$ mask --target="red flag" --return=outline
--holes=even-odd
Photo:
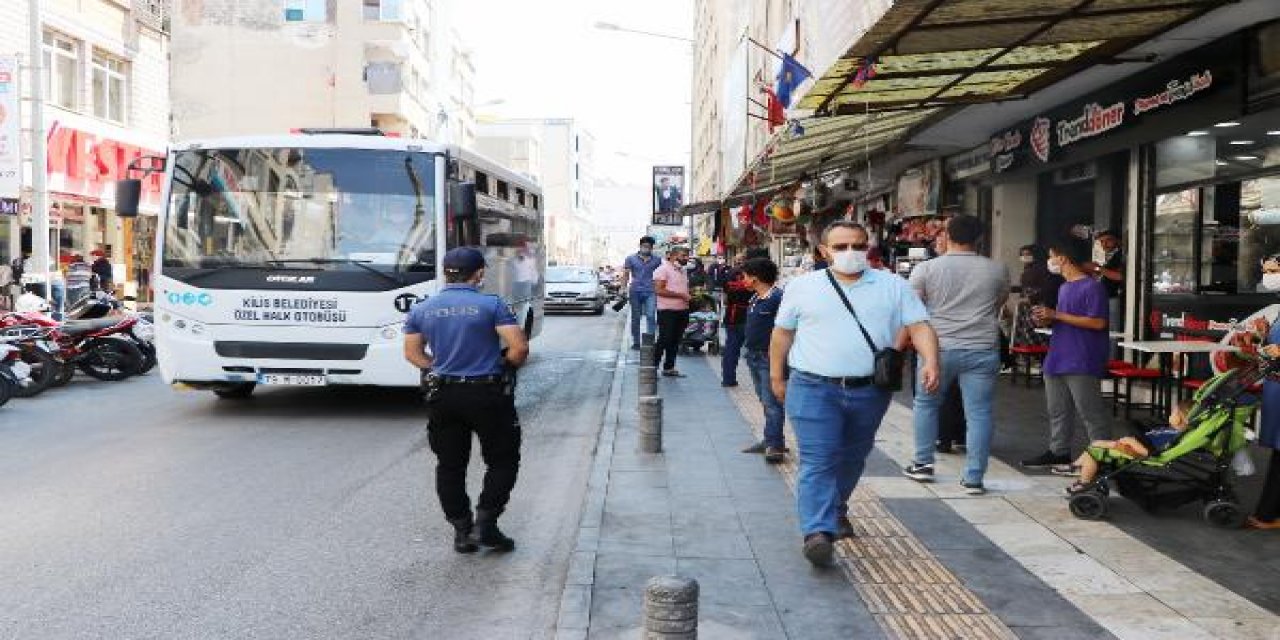
[[[768,122],[769,132],[772,133],[775,128],[786,123],[786,117],[785,110],[781,101],[773,90],[767,87],[762,87],[762,91],[767,94],[767,102]]]

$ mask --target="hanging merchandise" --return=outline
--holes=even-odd
[[[770,202],[765,200],[760,200],[755,205],[751,222],[752,226],[758,228],[762,229],[767,227],[770,217],[768,211]]]
[[[744,203],[738,210],[737,219],[737,227],[744,227],[752,224],[753,211],[752,204],[748,203]]]
[[[795,222],[797,215],[796,208],[797,204],[796,199],[787,195],[779,195],[774,198],[770,204],[769,211],[772,218],[777,221],[786,223]]]

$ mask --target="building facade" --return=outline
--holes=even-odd
[[[497,162],[518,171],[531,173],[536,171],[543,189],[547,230],[547,256],[549,264],[601,264],[605,258],[605,248],[597,239],[597,222],[595,214],[595,138],[575,120],[564,118],[542,119],[513,119],[482,123],[477,130],[477,148]]]
[[[44,0],[43,5],[42,70],[45,98],[43,130],[48,144],[47,183],[52,231],[50,246],[54,257],[65,261],[75,254],[87,257],[92,251],[104,250],[114,264],[120,294],[145,297],[143,289],[152,256],[154,216],[144,216],[135,220],[118,218],[113,211],[114,181],[125,176],[128,165],[140,156],[163,152],[169,138],[169,20],[165,3],[157,0]],[[18,145],[23,160],[21,201],[16,215],[0,214],[0,263],[6,264],[31,250],[30,192],[32,169],[30,158],[30,66],[24,61],[17,77],[23,132],[19,140],[5,142]],[[8,43],[0,52],[28,60],[29,15],[27,2],[14,2],[0,13],[0,42]],[[154,215],[159,205],[158,179],[148,180],[143,209]]]
[[[176,0],[173,21],[174,38],[172,92],[175,137],[180,140],[213,136],[282,133],[306,127],[376,127],[389,134],[433,139],[468,147],[475,130],[472,96],[474,69],[468,53],[450,26],[453,7],[449,0],[366,0],[362,2],[336,2],[316,0],[271,0],[254,3],[213,2],[209,0]]]

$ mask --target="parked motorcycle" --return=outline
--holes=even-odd
[[[154,341],[154,327],[149,314],[139,314],[126,310],[121,302],[109,293],[104,291],[97,291],[81,299],[68,310],[65,315],[68,320],[84,320],[99,319],[115,315],[136,317],[138,321],[128,331],[118,336],[132,341],[142,355],[142,363],[139,370],[140,374],[149,373],[158,363]]]
[[[22,389],[30,383],[30,367],[21,359],[18,348],[0,338],[0,406],[4,405]]]
[[[0,334],[0,340],[18,349],[20,359],[30,367],[29,383],[18,388],[15,395],[19,397],[33,397],[54,386],[58,376],[64,365],[56,355],[59,349],[56,343],[49,339],[49,329],[31,326],[19,326],[3,330]]]
[[[58,346],[57,357],[65,365],[73,366],[94,378],[106,381],[118,381],[139,373],[145,357],[130,336],[130,332],[138,323],[138,317],[130,315],[109,317],[89,320],[71,320],[61,323],[42,313],[7,313],[0,318],[0,327],[31,326],[42,327],[49,330],[49,336]],[[65,384],[75,372],[68,366],[63,366],[53,384]]]

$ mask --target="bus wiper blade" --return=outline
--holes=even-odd
[[[371,261],[367,260],[359,260],[347,258],[284,258],[276,260],[279,263],[285,263],[298,262],[318,265],[331,264],[348,264],[353,265],[378,276],[389,282],[398,286],[404,286],[406,283],[400,278],[384,272],[369,265]]]
[[[208,267],[200,267],[200,271],[185,277],[187,282],[198,280],[221,272],[237,270],[264,270],[278,267],[272,264],[226,264]]]

